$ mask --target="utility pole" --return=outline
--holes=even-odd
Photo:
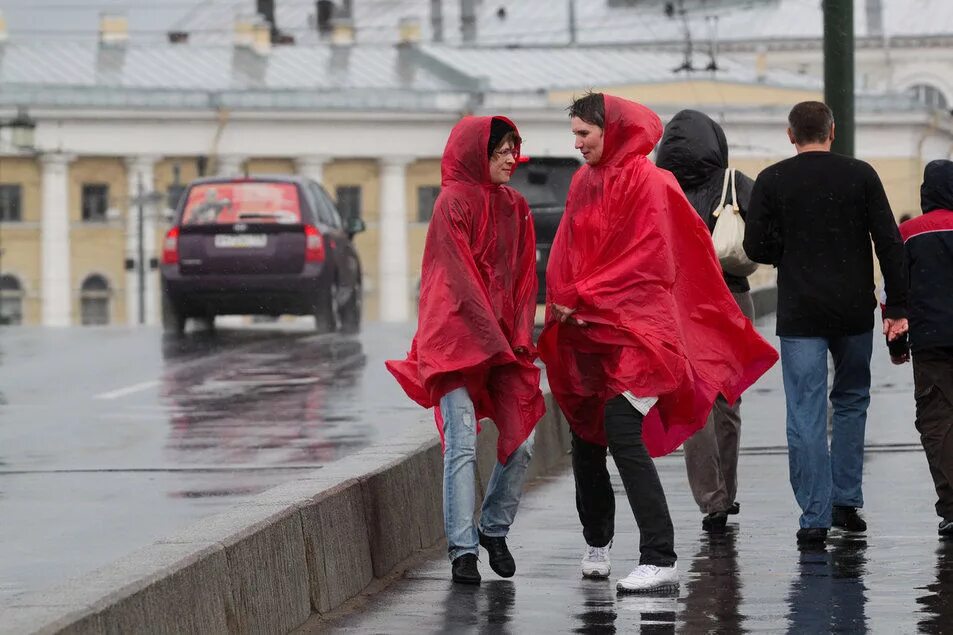
[[[569,44],[574,47],[577,43],[577,25],[575,0],[568,0],[568,10]]]
[[[853,0],[822,0],[824,28],[824,99],[833,112],[835,124],[835,138],[832,148],[834,152],[853,157],[855,148],[854,59],[854,43]]]

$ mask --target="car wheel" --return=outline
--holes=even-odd
[[[316,330],[320,333],[330,333],[336,331],[338,326],[337,317],[339,312],[338,305],[338,287],[336,282],[333,282],[327,290],[319,295],[319,299],[314,309],[314,314]]]
[[[362,315],[363,297],[362,285],[358,282],[349,292],[349,297],[340,303],[340,307],[338,312],[341,331],[347,333],[356,333],[360,331]]]
[[[164,296],[162,303],[162,324],[164,332],[168,334],[181,335],[185,332],[187,318],[175,307],[170,299]]]

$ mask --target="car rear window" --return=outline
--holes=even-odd
[[[296,224],[302,222],[301,210],[297,186],[293,183],[271,182],[227,182],[194,185],[190,190],[181,221],[182,225],[232,224],[237,223],[265,223]]]
[[[547,158],[532,158],[528,163],[513,171],[509,185],[519,191],[526,199],[530,208],[564,207],[571,181],[580,164],[575,159]]]

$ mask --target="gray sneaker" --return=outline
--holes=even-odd
[[[610,575],[611,567],[609,555],[609,551],[611,547],[611,543],[603,547],[595,547],[587,545],[585,553],[581,563],[582,577],[594,579],[605,579]]]

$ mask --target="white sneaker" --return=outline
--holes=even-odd
[[[670,567],[660,567],[653,565],[639,565],[626,577],[619,580],[616,587],[619,592],[636,593],[641,593],[663,591],[675,591],[679,585],[676,565],[674,564]]]
[[[609,551],[611,547],[611,543],[604,547],[595,547],[587,545],[586,551],[581,563],[582,575],[586,578],[590,578],[603,579],[609,576],[611,569],[609,555]]]

